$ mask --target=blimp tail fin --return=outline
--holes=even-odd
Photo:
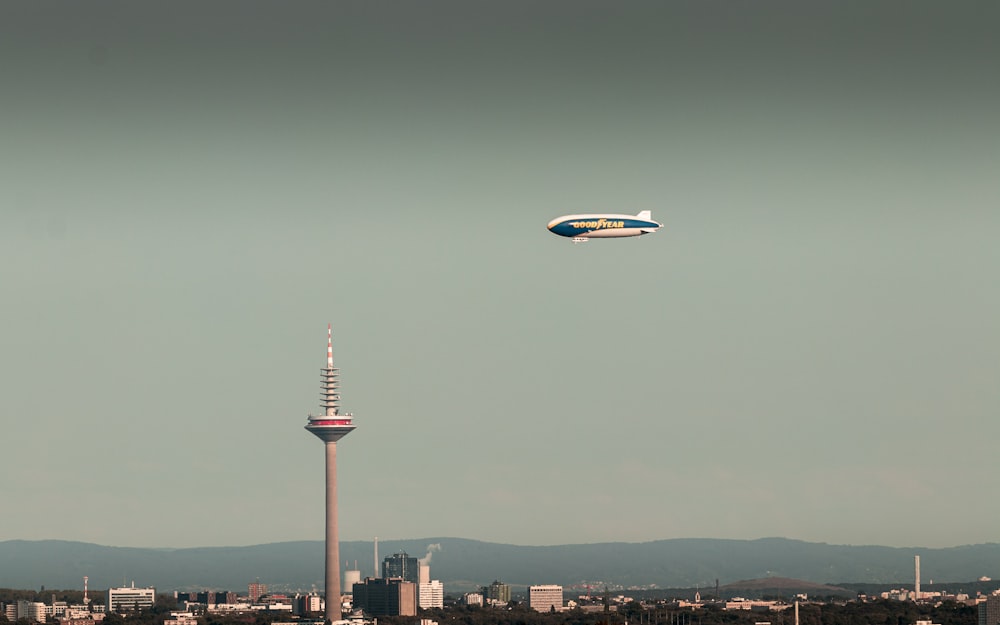
[[[645,210],[638,213],[637,218],[640,220],[651,221],[651,210]]]

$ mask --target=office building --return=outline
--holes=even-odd
[[[1000,624],[1000,595],[994,594],[986,597],[986,600],[978,604],[978,625],[996,625]]]
[[[399,579],[367,578],[361,583],[355,584],[353,588],[353,609],[361,609],[370,616],[415,616],[417,607],[416,583]]]
[[[496,605],[505,605],[509,603],[511,599],[511,590],[509,585],[495,580],[489,587],[484,587],[484,593],[486,602]]]
[[[562,609],[563,595],[563,590],[562,586],[556,585],[537,585],[528,587],[528,592],[529,608],[541,612],[558,611]]]
[[[152,608],[155,601],[155,589],[151,587],[145,588],[136,588],[134,584],[131,587],[109,588],[107,592],[106,612],[111,613],[123,613]]]
[[[386,579],[396,578],[415,583],[419,581],[418,577],[419,573],[418,559],[410,556],[405,552],[400,552],[387,557],[384,559],[382,567],[382,577]]]

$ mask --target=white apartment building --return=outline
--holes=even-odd
[[[110,613],[114,612],[121,613],[138,610],[148,609],[152,607],[155,601],[155,589],[151,587],[145,588],[136,588],[133,581],[132,587],[108,588],[107,595],[106,611]]]
[[[41,623],[45,623],[47,616],[47,607],[44,603],[38,602],[32,602],[20,600],[16,602],[15,620],[24,619]]]
[[[554,609],[557,611],[561,610],[563,606],[563,590],[562,586],[556,585],[536,585],[528,587],[528,592],[529,608],[533,609],[540,612],[548,612]]]
[[[432,580],[418,585],[418,604],[421,609],[436,608],[443,608],[443,585],[440,580]]]

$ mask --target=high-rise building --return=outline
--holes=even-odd
[[[402,579],[367,578],[361,583],[355,584],[353,588],[353,607],[362,609],[367,614],[373,616],[415,616],[417,605],[416,584]]]
[[[1000,595],[993,594],[986,597],[986,600],[978,604],[978,625],[996,625],[1000,624]]]
[[[562,609],[563,595],[563,590],[562,586],[556,585],[536,585],[528,587],[529,608],[542,612],[558,611]]]
[[[430,581],[419,583],[418,588],[418,604],[421,609],[440,608],[444,608],[443,600],[444,594],[443,589],[443,585],[440,580],[430,580]]]
[[[131,587],[109,588],[107,592],[107,600],[105,609],[107,613],[122,613],[151,608],[155,601],[155,590],[153,587],[141,588],[136,588],[134,584]]]
[[[418,577],[419,573],[418,559],[410,556],[404,551],[385,558],[382,567],[382,578],[396,578],[415,583],[419,581]]]
[[[511,590],[509,585],[495,580],[489,587],[484,587],[484,592],[485,598],[488,603],[505,605],[509,603],[511,599]]]
[[[255,582],[248,584],[248,594],[251,603],[257,603],[261,596],[267,594],[267,585]]]
[[[322,440],[325,444],[326,478],[325,597],[325,619],[329,621],[341,620],[339,540],[338,535],[337,504],[336,443],[355,428],[350,413],[339,413],[339,369],[334,367],[332,351],[332,329],[328,324],[327,366],[321,370],[321,406],[325,414],[316,416],[310,415],[306,429]]]

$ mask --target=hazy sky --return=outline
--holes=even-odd
[[[4,510],[0,540],[60,538],[124,546],[242,545],[323,537],[322,444],[302,428],[317,409],[327,322],[332,322],[344,404],[359,427],[338,445],[341,539],[453,536],[522,544],[780,536],[833,543],[936,547],[1000,540],[995,488],[1000,430],[1000,10],[995,3],[551,2],[297,2],[293,3],[8,2],[0,5],[0,489]],[[575,244],[546,232],[546,222],[565,213],[650,211],[665,227],[649,237]]]

